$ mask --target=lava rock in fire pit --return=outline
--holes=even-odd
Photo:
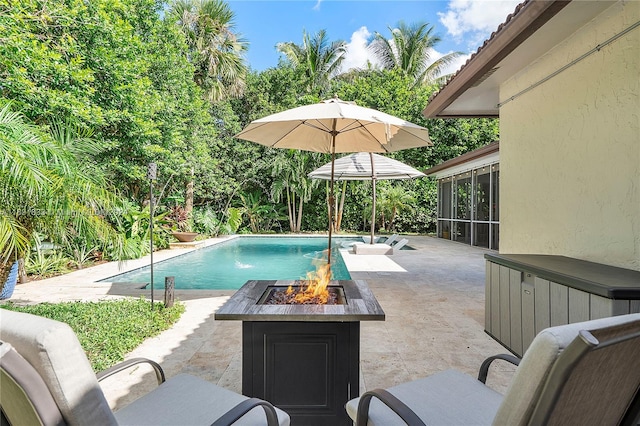
[[[268,305],[281,305],[286,304],[303,305],[319,304],[334,305],[341,304],[339,291],[336,289],[331,287],[327,288],[328,296],[326,295],[315,296],[304,289],[294,290],[290,287],[286,289],[274,289],[264,303]]]

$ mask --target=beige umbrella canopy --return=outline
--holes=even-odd
[[[318,103],[291,109],[255,120],[246,126],[236,137],[271,147],[278,148],[298,149],[332,154],[332,164],[335,159],[335,153],[358,152],[369,152],[382,153],[432,145],[427,129],[399,118],[376,110],[358,106],[353,103],[335,98]],[[331,239],[333,214],[331,206],[329,210],[329,223],[328,262],[331,263]],[[333,171],[330,180],[330,204],[333,205]]]
[[[363,152],[348,155],[336,160],[333,165],[334,172],[333,177],[334,180],[371,180],[373,196],[371,226],[371,236],[370,243],[374,244],[376,206],[376,181],[382,179],[411,179],[425,176],[425,174],[401,162],[394,159],[376,154]],[[308,174],[310,178],[329,180],[332,178],[332,163],[328,163]]]

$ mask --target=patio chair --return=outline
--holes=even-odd
[[[33,315],[0,309],[0,405],[3,425],[37,424],[48,425],[168,425],[187,424],[226,425],[233,424],[281,426],[289,425],[289,416],[265,401],[254,398],[248,398],[193,376],[182,373],[166,380],[162,368],[155,362],[141,358],[128,360],[107,370],[96,377],[75,334],[67,324]],[[114,413],[109,406],[99,384],[100,380],[140,363],[149,363],[154,369],[159,386],[147,394]]]
[[[345,409],[358,426],[407,424],[412,425],[436,424],[441,425],[487,424],[506,425],[587,425],[636,425],[640,414],[640,314],[631,314],[548,328],[538,334],[521,361],[510,355],[498,355],[487,359],[482,365],[477,379],[454,370],[447,370],[422,379],[392,387],[387,390],[377,389],[348,402]],[[494,359],[505,359],[518,365],[511,383],[504,396],[485,385],[489,367]]]
[[[365,235],[361,237],[361,238],[364,243],[369,244],[371,243],[371,239],[372,239],[370,235]],[[373,242],[376,243],[377,243],[380,238],[379,236],[374,236],[373,238]]]
[[[397,243],[392,245],[394,252],[401,249],[409,242],[409,240],[405,238],[402,239],[397,242]]]
[[[383,242],[388,245],[393,245],[396,240],[399,236],[399,234],[394,234],[390,236]]]

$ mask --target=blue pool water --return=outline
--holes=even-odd
[[[178,257],[154,263],[154,287],[163,289],[166,276],[175,276],[175,289],[212,289],[221,290],[238,289],[248,280],[295,279],[306,278],[307,272],[316,270],[314,261],[322,258],[322,253],[327,247],[327,239],[318,237],[240,237],[223,243],[200,249]],[[332,268],[333,280],[347,280],[351,278],[338,249],[342,242],[356,240],[345,238],[332,239]],[[101,280],[107,282],[127,282],[150,283],[150,270],[149,266]]]

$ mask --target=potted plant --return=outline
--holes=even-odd
[[[167,217],[173,224],[172,234],[179,242],[192,242],[199,234],[195,232],[191,232],[191,223],[188,212],[183,207],[176,205],[171,210]]]
[[[18,269],[19,263],[18,261],[14,261],[11,266],[11,267],[7,269],[8,273],[5,280],[0,282],[0,300],[7,299],[11,297],[14,291],[18,278]]]

